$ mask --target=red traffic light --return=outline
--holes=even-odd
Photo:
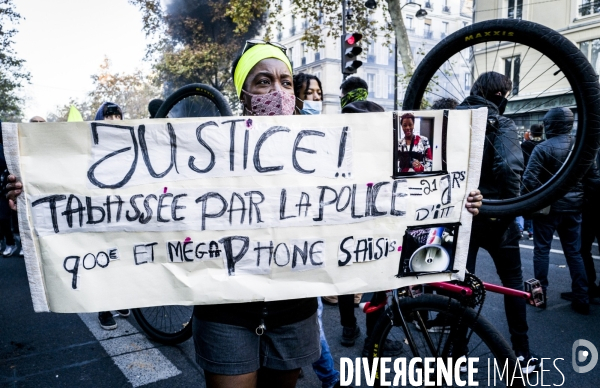
[[[349,33],[342,36],[342,49],[341,56],[342,54],[341,63],[342,73],[346,75],[355,74],[360,66],[362,66],[362,62],[360,60],[356,60],[357,56],[364,50],[359,46],[357,45],[363,36],[361,33]]]
[[[358,42],[362,39],[362,34],[358,33],[354,33],[350,34],[347,34],[345,40],[345,42],[349,45],[353,45]]]

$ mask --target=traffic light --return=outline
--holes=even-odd
[[[362,61],[357,60],[356,57],[362,52],[362,48],[358,46],[358,42],[362,39],[362,34],[358,33],[349,33],[342,37],[342,73],[346,75],[351,74],[355,74],[360,66],[362,66]]]

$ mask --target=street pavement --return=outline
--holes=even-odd
[[[126,318],[116,317],[119,328],[113,331],[105,331],[99,328],[95,314],[33,313],[23,258],[16,256],[0,259],[0,387],[188,387],[205,387],[202,370],[195,364],[193,344],[191,340],[178,346],[163,346],[146,339],[133,317]],[[600,387],[600,364],[586,374],[575,373],[571,365],[573,342],[579,339],[589,340],[600,350],[600,305],[593,305],[590,316],[582,316],[572,311],[568,302],[560,299],[560,292],[570,291],[570,277],[559,242],[555,240],[550,258],[550,282],[548,308],[544,310],[528,307],[529,334],[532,351],[539,356],[552,359],[544,363],[550,371],[544,372],[543,385],[570,387]],[[338,309],[334,306],[325,306],[323,317],[324,327],[337,368],[341,357],[360,357],[364,334],[353,348],[345,348],[340,345],[341,332]],[[505,338],[509,338],[501,296],[488,292],[482,315],[492,322]],[[478,256],[477,275],[485,281],[499,284],[491,258],[483,249]],[[532,242],[523,238],[521,251],[525,280],[533,277]],[[311,368],[304,368],[304,377],[297,383],[300,388],[321,386]],[[356,308],[356,315],[363,333],[365,328],[365,315]],[[600,271],[600,261],[596,261],[596,268]],[[560,373],[552,366],[555,361]],[[543,386],[539,380],[536,386]]]

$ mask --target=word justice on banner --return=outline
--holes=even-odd
[[[362,222],[381,217],[404,217],[406,213],[406,200],[408,196],[408,184],[406,178],[401,180],[330,186],[248,189],[223,188],[212,191],[201,191],[197,190],[123,195],[114,194],[100,197],[93,197],[70,194],[57,194],[45,196],[31,196],[32,215],[37,234],[41,236],[75,232],[138,231],[226,230],[302,226],[331,225]]]
[[[293,129],[283,126],[271,126],[248,119],[228,119],[217,120],[213,118],[208,121],[191,123],[148,123],[136,126],[118,125],[105,122],[90,123],[92,137],[91,157],[87,175],[89,187],[112,189],[157,182],[157,179],[172,181],[195,179],[203,177],[250,176],[270,174],[297,174],[333,178],[341,177],[350,178],[352,174],[352,146],[351,132],[349,126]]]

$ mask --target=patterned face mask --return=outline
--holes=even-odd
[[[341,107],[344,108],[347,104],[358,101],[363,101],[367,100],[368,94],[368,93],[367,89],[362,88],[358,88],[353,90],[349,92],[341,98]]]
[[[281,91],[277,91],[265,94],[251,94],[244,90],[243,92],[251,97],[251,107],[250,111],[253,115],[260,116],[290,115],[294,113],[295,105],[295,98],[294,94],[289,94]]]

